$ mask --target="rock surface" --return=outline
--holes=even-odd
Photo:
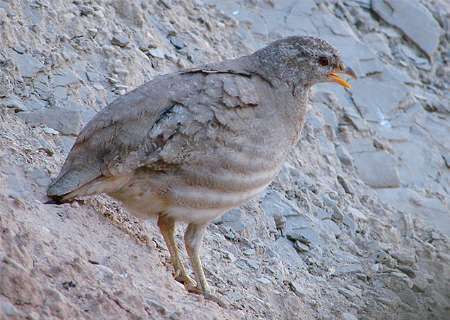
[[[450,312],[450,169],[450,112],[450,75],[448,50],[450,5],[445,1],[288,0],[276,1],[207,0],[115,1],[0,1],[0,190],[0,319],[298,319],[393,319],[447,319]],[[61,206],[44,205],[46,187],[59,170],[81,126],[109,102],[155,76],[194,65],[244,55],[277,38],[297,34],[317,35],[335,44],[359,76],[351,91],[329,84],[314,87],[311,110],[300,141],[273,184],[259,198],[224,215],[209,227],[202,253],[207,276],[218,296],[230,304],[226,309],[187,292],[172,278],[168,252],[154,223],[137,221],[110,199],[100,196]],[[425,58],[416,45],[429,56]]]
[[[388,23],[397,27],[405,33],[405,35],[418,45],[428,56],[432,56],[434,52],[438,47],[441,34],[441,29],[438,23],[434,18],[431,12],[417,0],[372,0],[372,9],[383,18]]]

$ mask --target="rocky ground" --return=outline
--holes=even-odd
[[[450,49],[450,6],[446,0],[423,1],[413,0],[285,0],[279,1],[157,0],[62,0],[0,1],[0,319],[368,319],[450,319]],[[310,114],[300,141],[275,182],[257,200],[232,211],[210,226],[203,250],[206,273],[218,296],[230,303],[226,309],[189,293],[171,277],[168,253],[153,222],[143,223],[127,215],[120,206],[103,196],[61,206],[43,205],[47,183],[56,175],[81,126],[110,101],[157,75],[193,65],[246,54],[278,37],[297,34],[317,35],[333,43],[360,77],[349,91],[334,85],[316,86]]]

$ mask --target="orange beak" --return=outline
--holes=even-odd
[[[342,73],[347,75],[354,79],[357,79],[357,77],[353,70],[349,67],[345,67],[341,64],[336,70],[328,74],[328,77],[329,81],[335,82],[342,86],[346,88],[351,89],[351,85],[345,80],[338,75],[337,73]]]

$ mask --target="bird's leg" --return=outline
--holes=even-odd
[[[157,223],[161,233],[162,234],[168,248],[171,257],[171,261],[175,271],[174,276],[176,280],[184,284],[188,291],[191,287],[196,287],[196,283],[187,273],[183,263],[180,258],[178,247],[176,243],[174,234],[175,232],[175,220],[166,216],[160,215]]]
[[[189,291],[196,293],[201,293],[204,297],[217,303],[222,307],[226,307],[227,304],[218,298],[214,296],[210,289],[206,279],[200,258],[199,253],[201,246],[204,234],[206,230],[206,224],[196,224],[190,223],[186,229],[184,237],[186,249],[191,261],[192,266],[195,276],[197,283],[197,287],[193,288]]]
[[[202,243],[204,233],[206,229],[206,225],[200,225],[191,223],[187,227],[185,233],[184,238],[187,254],[189,255],[198,286],[197,290],[198,293],[210,293],[210,291],[203,269],[199,255],[199,251]]]

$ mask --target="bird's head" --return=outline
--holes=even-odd
[[[324,82],[334,82],[339,84],[346,88],[351,88],[351,86],[341,75],[346,75],[356,79],[356,75],[351,68],[345,66],[337,50],[327,42],[321,39],[313,37],[297,36],[294,36],[278,40],[259,50],[255,54],[266,77],[271,78],[275,77],[279,80],[297,85],[311,86],[317,83]]]

